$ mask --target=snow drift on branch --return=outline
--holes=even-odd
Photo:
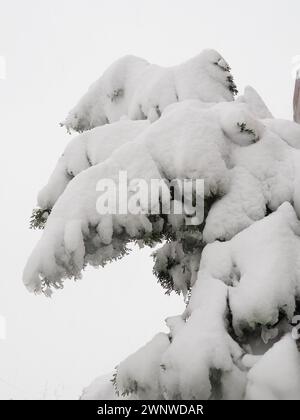
[[[92,129],[76,137],[70,141],[58,162],[47,184],[40,192],[38,196],[38,206],[44,209],[52,208],[59,197],[63,192],[70,181],[72,179],[81,172],[89,167],[105,161],[115,150],[124,144],[132,140],[148,126],[148,122],[144,121],[130,121],[127,118],[115,123]]]
[[[300,291],[300,224],[291,206],[285,203],[273,214],[254,224],[226,243],[216,242],[207,246],[203,252],[197,280],[193,288],[190,301],[184,315],[167,319],[167,324],[170,329],[169,338],[163,334],[159,334],[150,342],[120,364],[117,369],[115,383],[119,392],[124,396],[131,395],[135,398],[196,399],[300,399],[300,357],[295,341],[288,332],[291,328],[288,323],[293,315]],[[85,390],[86,397],[104,389],[94,384]],[[101,396],[105,399],[109,394],[102,392]],[[231,321],[234,329],[230,330]]]
[[[150,125],[143,123],[138,127],[132,127],[136,122],[124,121],[114,124],[113,130],[119,130],[121,139],[125,123],[128,128],[128,138],[133,133],[135,139],[116,148],[114,140],[108,148],[107,137],[100,132],[110,131],[105,127],[101,127],[95,132],[84,134],[69,145],[67,154],[60,161],[40,199],[40,203],[51,204],[63,190],[47,221],[44,233],[28,262],[24,275],[25,284],[32,290],[39,291],[43,285],[61,287],[61,279],[68,277],[78,277],[85,264],[100,265],[125,253],[127,243],[135,239],[141,239],[155,229],[158,234],[164,232],[164,223],[153,226],[148,215],[111,215],[101,216],[96,209],[97,193],[96,186],[99,179],[108,178],[118,182],[118,172],[126,169],[129,179],[140,178],[149,181],[153,179],[205,179],[205,197],[217,197],[209,209],[203,233],[203,242],[212,242],[217,239],[227,240],[254,222],[264,217],[267,208],[275,211],[284,201],[297,202],[295,197],[298,175],[295,169],[295,161],[299,167],[299,150],[293,147],[251,114],[246,104],[237,102],[212,104],[208,106],[197,100],[191,100],[171,105],[165,110],[159,120]],[[86,138],[93,139],[96,134],[94,154],[100,156],[99,163],[80,172],[88,163]],[[66,184],[66,177],[60,177],[62,166],[64,174],[67,166],[73,169],[75,177]],[[104,158],[111,149],[112,154],[101,163],[101,153]],[[300,139],[294,138],[294,146],[298,146]],[[157,206],[155,201],[151,206]]]
[[[167,68],[152,64],[140,58],[133,56],[126,56],[113,63],[104,73],[89,89],[76,106],[70,112],[66,119],[62,124],[66,126],[68,130],[82,131],[119,120],[123,115],[128,115],[130,119],[143,119],[147,118],[151,121],[157,120],[167,105],[187,99],[198,99],[206,102],[233,101],[233,96],[237,91],[228,65],[222,57],[214,50],[205,50],[199,55],[180,65]]]

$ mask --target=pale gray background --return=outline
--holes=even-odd
[[[28,230],[28,221],[36,200],[36,194],[46,181],[56,161],[70,137],[57,125],[87,88],[112,61],[126,54],[135,54],[162,65],[177,64],[197,54],[205,47],[218,49],[229,62],[240,91],[247,84],[252,84],[262,95],[274,114],[279,117],[290,118],[292,114],[293,79],[291,73],[291,58],[300,53],[300,0],[83,0],[6,0],[0,0],[0,55],[5,56],[7,63],[7,80],[0,80],[1,196],[1,246],[0,313],[7,318],[8,339],[0,342],[0,398],[76,398],[83,387],[99,374],[108,372],[120,361],[164,327],[163,318],[179,313],[184,309],[180,298],[165,296],[152,275],[152,261],[147,250],[136,252],[122,261],[98,270],[87,270],[82,281],[77,284],[71,282],[50,300],[40,296],[30,295],[24,288],[21,281],[22,270],[29,254],[41,233]]]

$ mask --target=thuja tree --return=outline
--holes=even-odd
[[[69,131],[83,132],[70,141],[48,181],[38,196],[38,208],[33,211],[31,227],[44,227],[42,237],[33,251],[24,270],[24,283],[30,291],[50,295],[55,288],[62,288],[65,279],[81,277],[85,265],[98,266],[122,257],[128,252],[130,243],[137,242],[152,246],[162,243],[154,255],[154,272],[165,291],[181,293],[187,302],[184,313],[166,319],[169,334],[160,333],[120,364],[111,376],[99,379],[84,392],[83,398],[103,398],[200,399],[300,398],[300,359],[297,347],[297,327],[292,327],[299,310],[300,274],[300,126],[294,122],[274,118],[254,89],[248,86],[240,97],[227,63],[216,51],[207,50],[183,64],[168,68],[155,66],[140,58],[127,56],[114,63],[91,87],[62,123]],[[98,180],[111,179],[118,186],[119,171],[126,171],[129,180],[140,179],[150,182],[154,179],[165,180],[204,179],[204,220],[199,224],[187,223],[191,214],[152,214],[153,207],[162,206],[165,197],[159,196],[138,214],[102,214],[96,209]],[[171,207],[181,200],[170,192]],[[128,198],[135,193],[128,187]]]

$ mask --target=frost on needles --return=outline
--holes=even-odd
[[[83,392],[82,399],[129,398],[162,399],[300,399],[300,358],[291,323],[300,309],[300,125],[293,122],[274,118],[254,88],[247,87],[243,95],[235,97],[237,90],[228,64],[216,51],[207,50],[181,65],[164,68],[133,56],[127,56],[117,61],[95,82],[62,123],[70,131],[80,132],[66,147],[47,183],[38,196],[38,207],[31,222],[35,228],[41,221],[45,228],[24,269],[24,283],[30,291],[51,295],[53,288],[62,288],[65,279],[80,277],[86,264],[98,266],[122,257],[132,242],[152,246],[161,242],[161,246],[154,254],[154,273],[167,293],[174,291],[183,295],[187,303],[185,313],[167,318],[168,334],[160,333],[143,347],[119,364],[114,374],[99,378]],[[96,186],[99,179],[109,178],[117,182],[119,171],[127,171],[128,179],[204,179],[205,219],[200,226],[185,226],[184,216],[159,214],[153,217],[151,210],[158,202],[150,202],[145,215],[100,215],[96,210],[97,191]]]

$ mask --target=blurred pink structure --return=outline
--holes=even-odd
[[[300,123],[300,71],[299,69],[296,75],[295,86],[293,103],[294,113],[294,120],[295,122]]]

